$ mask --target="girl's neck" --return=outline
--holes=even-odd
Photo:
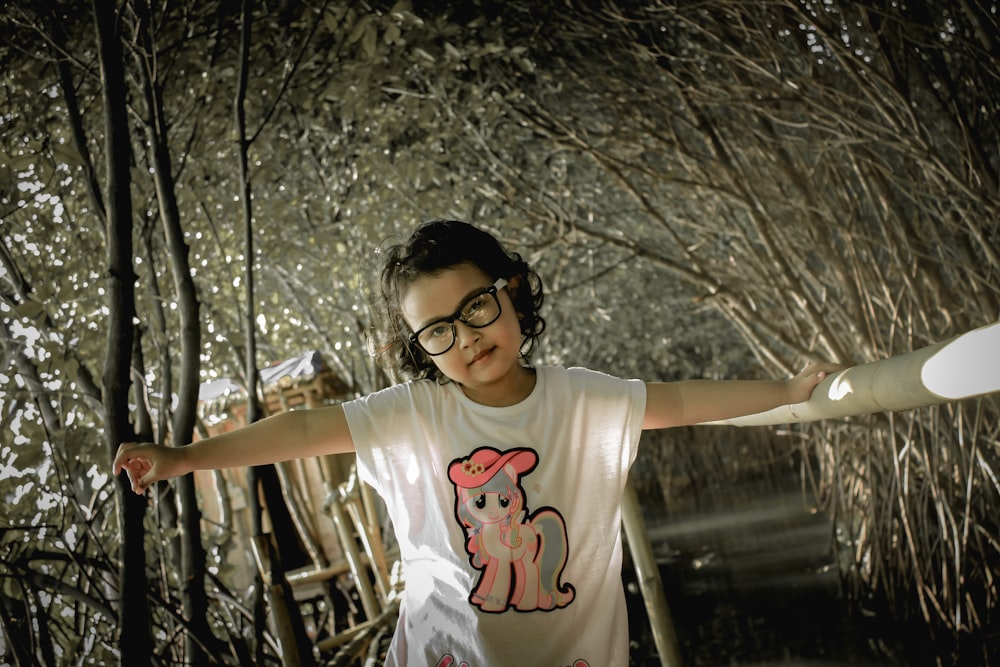
[[[519,403],[527,398],[533,392],[537,379],[535,369],[518,365],[518,370],[494,385],[483,386],[471,389],[460,383],[456,383],[467,398],[479,404],[491,407],[508,407]]]

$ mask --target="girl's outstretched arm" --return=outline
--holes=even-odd
[[[690,425],[758,413],[782,405],[800,403],[809,399],[815,386],[829,373],[844,367],[832,364],[811,363],[797,375],[787,380],[759,381],[696,380],[665,383],[647,382],[647,401],[643,429],[654,429]]]
[[[354,447],[342,405],[280,413],[245,427],[182,447],[168,447],[150,443],[121,443],[113,464],[113,469],[116,476],[124,469],[128,475],[134,492],[140,494],[157,481],[183,475],[195,470],[246,467],[321,455],[354,452]]]

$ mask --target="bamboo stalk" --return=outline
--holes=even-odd
[[[738,426],[757,426],[796,423],[860,415],[883,411],[902,411],[1000,392],[1000,323],[993,323],[940,343],[934,344],[909,353],[861,365],[831,374],[818,385],[809,401],[780,407],[764,412],[710,423]]]
[[[327,509],[333,518],[343,551],[348,563],[367,619],[375,619],[378,615],[381,608],[377,600],[368,577],[368,572],[363,563],[361,554],[358,549],[352,523],[348,517],[340,498],[335,498],[329,504]]]
[[[628,544],[635,566],[638,580],[654,640],[663,667],[680,667],[682,663],[679,646],[670,609],[665,594],[647,531],[639,507],[637,495],[631,482],[626,485],[622,500],[622,522]]]

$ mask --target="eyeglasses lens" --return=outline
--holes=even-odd
[[[500,316],[500,303],[495,288],[491,288],[475,296],[465,303],[455,318],[436,322],[420,330],[416,336],[418,344],[431,356],[442,354],[451,348],[455,340],[455,328],[454,323],[456,319],[473,328],[481,328],[493,323]]]

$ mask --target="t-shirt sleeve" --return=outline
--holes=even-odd
[[[646,384],[640,379],[623,379],[597,371],[581,368],[568,369],[571,383],[584,388],[588,403],[587,412],[598,411],[606,415],[607,425],[612,428],[621,430],[621,465],[623,470],[628,470],[636,458],[645,415],[646,399]]]
[[[639,379],[625,379],[627,402],[626,409],[627,419],[626,436],[625,440],[628,445],[628,458],[627,463],[629,468],[634,462],[638,453],[638,447],[643,428],[645,418],[646,398],[646,383]]]
[[[384,482],[391,478],[393,463],[390,459],[393,451],[409,439],[413,406],[410,383],[398,385],[346,402],[343,406],[356,452],[358,477],[382,495],[384,491]]]

